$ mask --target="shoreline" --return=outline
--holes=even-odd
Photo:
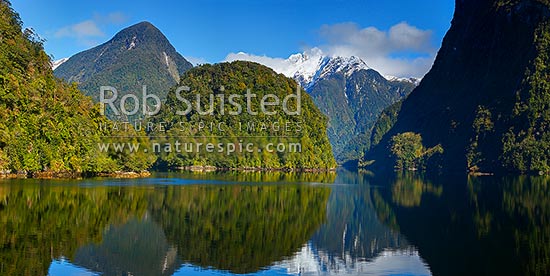
[[[16,172],[6,171],[0,171],[0,179],[81,179],[98,177],[113,178],[118,178],[122,179],[127,178],[144,178],[149,177],[153,174],[149,171],[134,172],[120,171],[109,173],[93,173],[71,172],[34,172],[20,171]],[[318,173],[335,172],[337,168],[328,169],[294,168],[221,168],[213,166],[184,166],[169,169],[168,171],[210,172],[226,172],[230,171],[249,172],[270,172],[301,173]]]
[[[103,178],[119,178],[117,179],[144,178],[149,177],[153,174],[148,170],[139,172],[120,171],[108,173],[93,173],[71,172],[31,172],[21,171],[17,172],[7,171],[0,171],[0,179],[79,179],[94,178],[98,177]],[[153,171],[154,172],[198,172],[202,173],[217,172],[272,172],[295,173],[325,173],[336,172],[338,168],[324,169],[300,168],[257,168],[253,167],[237,168],[227,168],[211,166],[183,166],[179,167],[173,167],[165,170]],[[489,172],[467,172],[466,175],[475,177],[492,176],[499,176],[500,174]],[[550,174],[540,173],[512,174],[504,174],[502,175],[535,176],[548,176]]]
[[[337,168],[326,169],[298,168],[258,168],[254,167],[236,168],[227,168],[211,166],[183,166],[179,167],[170,168],[173,170],[178,171],[205,172],[219,172],[230,171],[253,172],[285,172],[292,173],[290,172],[312,173],[335,172]]]
[[[109,173],[93,173],[71,172],[31,172],[21,171],[17,172],[5,171],[0,171],[0,179],[79,179],[99,177],[118,178],[142,178],[151,176],[151,173],[149,171],[135,172],[125,172],[121,171]]]

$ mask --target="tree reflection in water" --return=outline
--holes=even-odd
[[[47,275],[51,265],[68,262],[104,275],[169,275],[197,268],[235,273],[254,273],[264,270],[286,273],[337,274],[389,273],[451,275],[499,274],[510,275],[547,275],[550,270],[550,179],[545,177],[483,177],[449,176],[430,177],[412,174],[375,176],[339,170],[338,174],[227,173],[201,174],[170,174],[148,179],[128,180],[41,181],[33,180],[0,181],[0,275]]]
[[[66,257],[73,263],[107,275],[118,275],[122,272],[131,272],[135,275],[170,274],[182,262],[189,262],[202,267],[211,267],[238,273],[254,272],[297,251],[313,234],[325,218],[325,206],[331,190],[327,187],[316,187],[309,185],[257,185],[112,186],[95,186],[83,188],[73,185],[53,185],[30,180],[20,182],[3,183],[0,190],[0,227],[5,230],[0,233],[1,248],[0,253],[1,273],[11,275],[45,275],[52,260]]]
[[[399,175],[390,179],[377,181],[386,185],[375,193],[375,205],[379,215],[394,229],[398,229],[409,241],[417,247],[421,255],[428,263],[432,272],[437,275],[547,275],[550,271],[550,179],[546,177],[489,177],[455,176],[426,177],[406,175]]]

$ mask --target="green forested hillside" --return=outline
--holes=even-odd
[[[90,98],[85,96],[74,86],[67,85],[55,78],[51,69],[50,57],[44,52],[41,40],[30,30],[22,30],[22,23],[17,13],[13,11],[9,2],[2,0],[0,6],[0,171],[53,172],[73,172],[77,173],[86,172],[95,173],[122,170],[144,170],[151,164],[152,158],[142,154],[131,155],[126,153],[99,152],[98,144],[107,136],[120,135],[106,131],[100,132],[98,125],[107,121],[106,117],[100,116],[98,107],[94,105]],[[129,134],[134,132],[128,129]]]
[[[217,146],[215,152],[209,153],[204,150],[188,152],[164,151],[160,152],[160,164],[170,167],[176,167],[197,165],[230,168],[310,169],[328,169],[336,166],[326,133],[327,119],[317,108],[306,92],[301,89],[297,90],[296,82],[264,66],[255,63],[238,61],[236,62],[201,66],[187,71],[181,78],[180,85],[189,87],[190,91],[180,91],[180,96],[192,102],[194,106],[187,115],[178,115],[177,111],[186,110],[187,105],[177,98],[175,87],[169,94],[167,101],[160,114],[151,119],[154,124],[165,123],[165,131],[154,130],[149,133],[154,143],[169,143],[173,146],[174,142],[188,143],[237,144],[237,151],[230,154],[226,151],[219,154]],[[301,111],[299,115],[289,115],[283,111],[282,106],[285,97],[298,94],[299,90],[301,97]],[[260,111],[260,100],[267,94],[275,95],[280,99],[280,105],[269,107],[268,111],[277,113],[270,115]],[[201,111],[209,110],[209,102],[213,103],[213,113],[209,115],[201,115],[195,106],[197,94],[201,97]],[[231,95],[238,95],[242,97],[233,101],[242,104],[242,111],[237,115],[229,115],[230,111],[237,111],[234,105],[229,104]],[[265,147],[270,143],[286,146],[286,152],[268,152]],[[251,100],[252,111],[259,114],[249,114],[245,98],[248,89],[257,96]],[[238,152],[238,146],[240,144],[254,143],[253,152]],[[301,152],[288,152],[291,143],[300,143]],[[289,111],[297,111],[297,99],[288,100]],[[225,104],[221,104],[219,98],[224,96]],[[200,128],[201,123],[206,127]],[[210,94],[214,100],[210,101]],[[222,130],[217,126],[222,125]]]
[[[391,143],[394,136],[409,132],[419,134],[426,148],[441,146],[443,151],[438,167],[442,166],[446,170],[480,172],[527,172],[550,173],[550,71],[548,67],[550,60],[550,2],[537,0],[493,1],[468,0],[470,1],[457,1],[455,14],[451,28],[445,37],[433,67],[420,84],[403,103],[393,126],[384,136],[379,144],[370,151],[366,157],[380,167],[392,168],[395,164],[396,156],[391,153]]]
[[[394,125],[400,110],[403,101],[399,101],[390,106],[383,110],[383,111],[377,119],[373,127],[372,132],[370,139],[370,146],[373,147],[377,145],[381,141],[383,137]]]

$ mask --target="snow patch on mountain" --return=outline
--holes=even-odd
[[[363,60],[354,56],[349,57],[335,57],[329,58],[326,64],[320,69],[320,73],[319,78],[322,78],[329,75],[336,73],[342,72],[347,77],[351,76],[355,72],[361,70],[366,70],[371,69]]]
[[[292,55],[286,60],[288,66],[284,72],[280,72],[287,76],[295,79],[301,86],[305,87],[311,83],[315,78],[318,73],[319,69],[327,62],[327,57],[325,57],[320,49],[312,49],[311,51]]]
[[[406,78],[402,78],[389,75],[387,75],[383,77],[385,78],[389,81],[409,82],[415,84],[413,85],[418,86],[420,83],[422,79],[423,78],[412,78],[414,77]]]
[[[61,58],[63,59],[56,60],[51,62],[51,66],[52,70],[54,70],[62,64],[66,62],[66,61],[70,59],[68,58]]]
[[[165,63],[168,69],[170,67],[169,62],[169,58],[167,54],[165,54],[167,53],[163,51],[163,52]]]
[[[128,47],[127,50],[131,50],[135,48],[136,46],[136,44],[137,36],[134,35],[131,42]]]

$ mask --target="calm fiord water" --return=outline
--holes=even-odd
[[[159,173],[150,178],[134,179],[32,180],[0,180],[0,275],[197,275],[201,274],[314,275],[547,275],[550,267],[550,179],[546,177],[481,177],[453,176],[432,178],[410,175],[375,176],[341,170],[336,173],[318,174],[253,173]]]

